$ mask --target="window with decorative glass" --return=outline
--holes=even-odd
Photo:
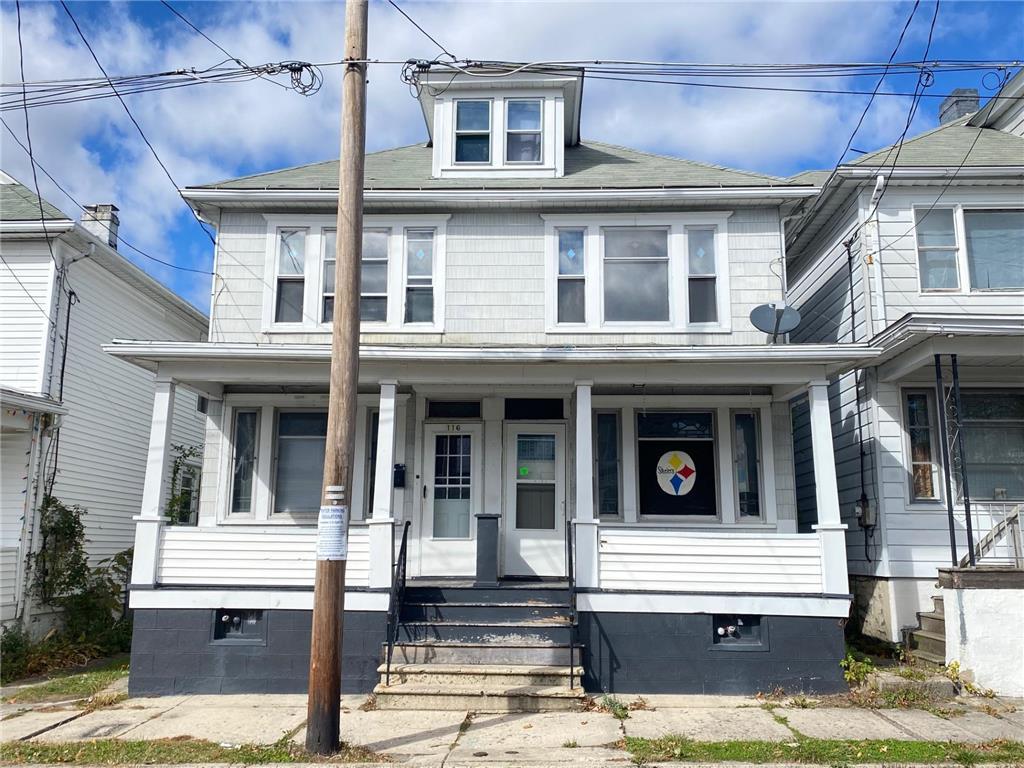
[[[715,230],[711,228],[687,228],[688,280],[688,292],[689,322],[694,323],[714,323],[718,322],[717,297],[717,271],[715,245]]]
[[[433,264],[435,232],[433,229],[409,229],[405,231],[406,245],[405,323],[432,323],[434,319],[434,297]]]
[[[561,228],[557,231],[558,249],[557,299],[557,323],[584,323],[586,319],[585,310],[585,230],[577,228]]]
[[[278,230],[278,245],[274,310],[274,323],[302,323],[303,317],[305,282],[305,266],[307,230],[303,228]]]

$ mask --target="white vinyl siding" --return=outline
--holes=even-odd
[[[162,535],[158,562],[157,581],[161,586],[177,586],[200,585],[210,587],[303,587],[312,589],[315,577],[317,532],[315,526],[297,527],[172,527],[165,529]],[[350,587],[365,587],[368,583],[369,555],[369,539],[367,526],[354,525],[349,528],[346,570],[346,584]]]
[[[54,278],[53,263],[44,243],[8,241],[0,243],[4,261],[0,263],[0,385],[33,394],[42,394],[50,325],[48,316],[55,314],[51,307]]]
[[[602,526],[600,530],[599,567],[601,589],[625,589],[658,592],[817,593],[822,592],[821,552],[819,538],[816,534],[734,533],[721,534],[664,530],[630,530]]]

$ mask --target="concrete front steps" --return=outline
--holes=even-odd
[[[574,633],[568,590],[562,585],[509,585],[498,588],[409,584],[403,603],[390,671],[390,685],[387,681],[386,646],[382,650],[379,684],[375,688],[377,706],[382,709],[467,710],[479,712],[520,712],[570,711],[580,709],[586,700],[581,684],[580,647],[572,648]]]
[[[942,596],[932,596],[933,610],[926,612],[918,612],[919,628],[912,629],[908,634],[908,647],[916,658],[936,665],[945,666],[946,651],[945,625],[943,600]]]
[[[386,665],[379,666],[382,682],[374,689],[378,709],[466,710],[495,713],[524,711],[528,712],[573,711],[579,709],[584,699],[584,693],[579,684],[583,668],[573,668],[574,686],[569,688],[570,667],[549,666],[468,664],[393,664],[391,668],[391,686],[384,684]]]

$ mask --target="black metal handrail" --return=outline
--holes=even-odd
[[[390,671],[394,647],[397,637],[406,584],[406,573],[408,533],[412,521],[405,521],[398,556],[394,565],[393,578],[389,598],[389,604],[387,618],[387,637],[385,685],[390,685]]]
[[[575,656],[577,621],[577,606],[573,538],[573,525],[571,520],[566,520],[566,553],[569,601],[569,650],[570,654],[569,677],[569,686],[571,690],[574,686]]]

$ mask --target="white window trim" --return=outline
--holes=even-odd
[[[601,525],[644,526],[678,528],[776,529],[778,525],[774,447],[774,427],[771,410],[772,398],[766,395],[744,396],[719,395],[691,396],[658,395],[639,398],[628,395],[595,395],[592,399],[592,411],[620,410],[621,468],[620,487],[622,515],[617,518],[606,517],[601,519]],[[636,414],[645,410],[684,410],[713,412],[715,420],[716,461],[718,474],[718,515],[666,516],[640,515],[639,508]],[[740,518],[735,491],[731,427],[721,431],[718,425],[731,423],[731,412],[750,411],[758,414],[762,473],[762,513],[760,518]]]
[[[545,159],[545,99],[538,97],[510,97],[505,99],[503,107],[505,111],[502,142],[502,151],[505,164],[510,166],[543,167]],[[539,131],[531,130],[513,130],[508,127],[508,113],[510,105],[515,102],[540,102],[540,120]],[[509,160],[507,156],[508,138],[509,134],[532,134],[540,132],[540,158],[536,160]]]
[[[504,95],[485,90],[460,89],[457,93],[441,95],[434,102],[434,148],[431,174],[437,178],[554,178],[564,175],[564,97],[560,89],[532,89],[519,89]],[[455,105],[456,101],[487,101],[491,103],[491,159],[489,163],[455,163]],[[506,102],[515,100],[538,100],[542,101],[541,142],[541,162],[506,161],[505,131],[507,110]]]
[[[953,296],[1024,296],[1024,289],[974,289],[971,285],[967,246],[965,212],[978,211],[1016,211],[1024,209],[1023,205],[1003,202],[986,203],[981,201],[968,203],[953,203],[931,207],[926,205],[913,205],[911,214],[915,229],[913,241],[918,295],[922,297]],[[955,250],[959,285],[958,289],[924,289],[922,280],[920,253],[916,230],[919,212],[923,215],[930,210],[952,210],[954,215]]]
[[[452,100],[453,106],[451,140],[451,162],[454,167],[487,167],[495,164],[496,160],[495,147],[495,106],[493,98],[459,97]],[[488,127],[487,134],[489,142],[488,161],[456,161],[456,153],[457,139],[459,134],[457,123],[458,104],[462,102],[475,103],[488,103]],[[483,135],[484,131],[466,130],[462,133],[469,135]]]
[[[446,229],[450,214],[390,216],[368,215],[364,217],[364,228],[390,230],[388,250],[388,305],[386,322],[360,322],[360,333],[443,333],[445,313]],[[331,333],[331,323],[321,322],[323,290],[323,250],[324,230],[336,230],[336,217],[327,215],[264,215],[267,224],[262,326],[262,333]],[[303,323],[274,323],[274,304],[276,296],[277,244],[278,230],[303,227],[307,230],[306,247]],[[406,229],[435,229],[433,270],[434,318],[432,323],[404,323],[405,279],[405,234]]]
[[[309,295],[312,262],[318,262],[319,258],[311,258],[311,251],[319,253],[320,239],[319,230],[314,237],[314,230],[305,223],[298,222],[289,224],[278,224],[268,228],[268,247],[270,257],[267,263],[267,282],[270,291],[265,291],[265,320],[277,328],[291,330],[300,329],[311,320]],[[301,277],[303,281],[303,293],[302,320],[298,322],[277,322],[276,317],[276,305],[280,278],[287,280],[297,280]],[[279,270],[280,233],[287,230],[305,230],[302,275],[280,275]]]
[[[274,451],[275,424],[279,411],[327,409],[328,395],[227,395],[224,400],[222,428],[219,443],[220,455],[216,510],[216,524],[225,526],[238,525],[316,525],[316,515],[307,514],[293,515],[273,513]],[[252,507],[249,514],[230,514],[231,468],[233,453],[233,423],[235,410],[259,409],[260,415]],[[367,457],[367,428],[370,411],[379,408],[379,394],[359,394],[357,398],[357,422],[352,480],[352,521],[363,521],[372,501],[367,498],[368,484],[365,468]],[[404,436],[406,405],[410,395],[398,394],[396,398],[396,422],[395,463],[405,463],[406,442]],[[402,489],[395,489],[395,509],[400,510],[403,504]]]
[[[728,221],[732,211],[713,211],[699,213],[633,214],[541,215],[545,222],[545,329],[548,334],[597,333],[627,334],[632,333],[731,333],[730,264],[728,246]],[[604,322],[603,317],[603,228],[631,226],[668,229],[669,320],[665,322]],[[687,228],[702,229],[715,228],[716,288],[718,323],[689,323]],[[585,230],[585,323],[557,323],[558,244],[557,229],[577,228]]]

